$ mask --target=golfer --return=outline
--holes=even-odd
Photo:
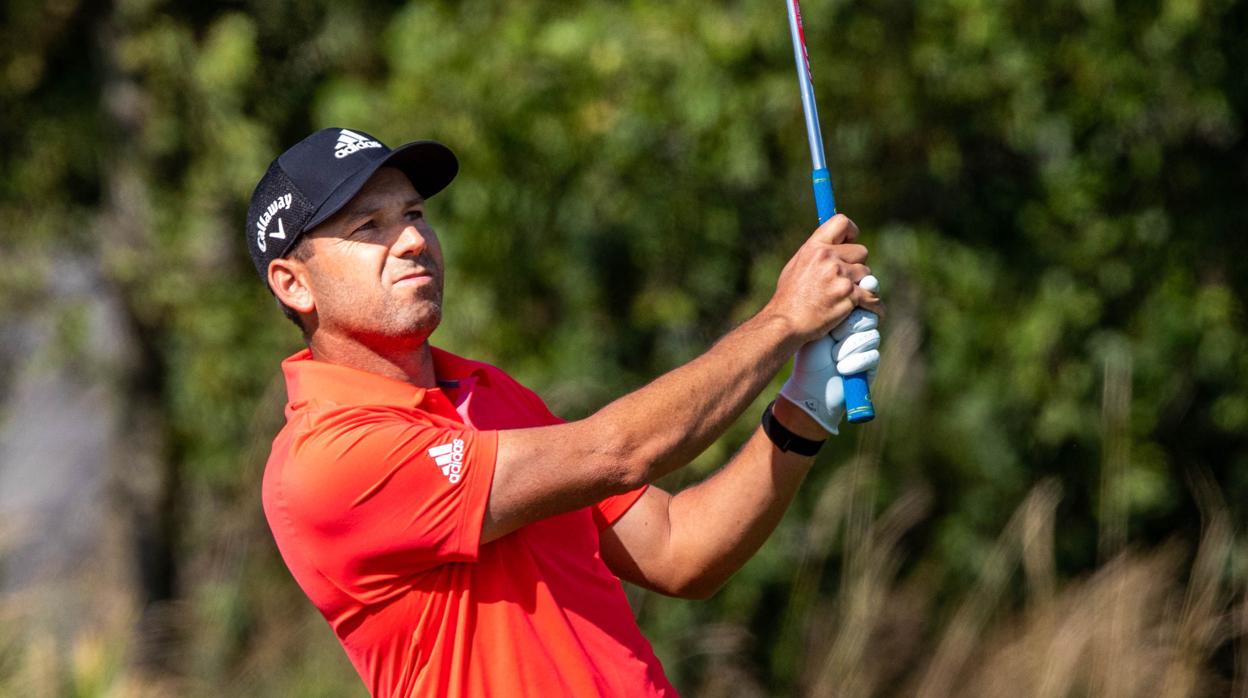
[[[858,284],[870,273],[853,223],[839,215],[817,229],[784,267],[770,302],[702,355],[582,420],[564,423],[538,397],[498,368],[451,354],[429,343],[443,316],[444,258],[425,204],[455,178],[459,162],[444,144],[420,140],[392,150],[362,130],[331,128],[314,133],[278,157],[258,184],[249,207],[246,237],[257,270],[308,344],[282,364],[289,397],[285,425],[274,441],[263,479],[263,508],[280,552],[298,584],[325,617],[373,696],[663,696],[676,694],[632,616],[620,579],[672,596],[705,599],[753,555],[780,520],[822,443],[842,419],[841,374],[873,370],[878,362],[877,297]],[[650,484],[692,460],[727,429],[796,351],[796,369],[743,448],[709,480],[673,495]]]

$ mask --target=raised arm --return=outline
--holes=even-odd
[[[673,496],[653,486],[600,536],[602,557],[617,575],[661,593],[688,598],[705,598],[714,592],[754,554],[778,524],[814,460],[815,444],[836,433],[845,408],[843,376],[873,371],[879,362],[878,315],[857,310],[831,334],[804,345],[795,358],[793,371],[765,415],[772,436],[761,425],[728,464],[706,480]],[[879,283],[869,276],[861,284],[875,290]],[[796,443],[784,430],[808,442]]]
[[[756,315],[725,336],[704,354],[582,420],[556,426],[500,432],[496,465],[481,541],[491,541],[533,521],[583,507],[651,482],[692,460],[724,431],[754,399],[794,351],[805,342],[827,333],[857,306],[873,309],[879,304],[875,296],[856,285],[868,273],[866,248],[856,244],[857,228],[848,218],[838,215],[818,228],[783,268],[771,301]]]

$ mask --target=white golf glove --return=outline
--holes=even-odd
[[[807,413],[832,435],[839,434],[839,423],[845,413],[842,376],[867,371],[869,380],[873,379],[880,360],[879,344],[878,317],[869,311],[855,309],[832,333],[806,344],[796,353],[792,373],[781,389],[780,394]],[[863,279],[859,284],[872,290],[878,289],[878,281],[870,276]]]

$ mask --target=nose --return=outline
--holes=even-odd
[[[397,257],[419,256],[427,249],[428,243],[423,233],[413,224],[407,224],[400,232],[390,251],[391,255]]]

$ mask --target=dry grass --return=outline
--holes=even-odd
[[[1246,693],[1244,676],[1228,677],[1214,666],[1214,653],[1237,645],[1242,656],[1242,636],[1248,614],[1241,589],[1230,588],[1225,572],[1233,541],[1225,508],[1217,505],[1206,482],[1201,482],[1205,518],[1202,538],[1194,559],[1179,544],[1119,553],[1089,576],[1061,585],[1053,571],[1054,515],[1060,494],[1054,483],[1042,483],[1024,500],[997,541],[977,580],[945,623],[932,628],[930,588],[897,578],[899,538],[924,515],[928,499],[920,492],[902,498],[869,526],[834,605],[810,604],[803,695],[866,698],[874,696],[919,696],[923,698],[1021,696],[1052,698],[1071,696],[1178,698]],[[837,491],[844,495],[845,477],[830,484],[824,514],[837,509]],[[1009,593],[1020,577],[1026,592],[1021,605]],[[814,542],[829,534],[818,516],[810,524],[819,533]]]

